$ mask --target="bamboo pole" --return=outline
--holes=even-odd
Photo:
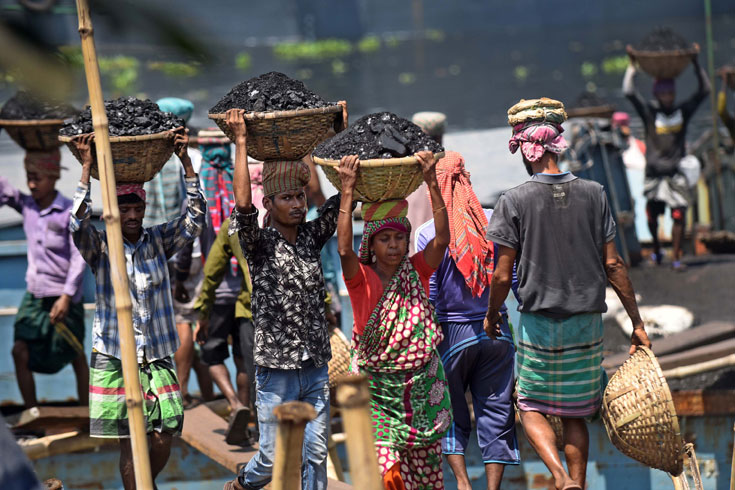
[[[383,490],[383,480],[378,465],[373,434],[373,428],[369,412],[370,395],[367,378],[362,375],[344,375],[337,380],[337,402],[342,411],[343,425],[347,433],[346,444],[350,466],[351,477],[353,482],[360,482],[360,488],[367,490]]]
[[[735,366],[735,354],[730,354],[730,355],[715,359],[698,363],[665,370],[662,373],[665,378],[680,378],[718,369],[730,366]]]
[[[316,418],[316,412],[313,406],[304,402],[293,401],[285,403],[276,407],[273,412],[278,420],[275,445],[275,454],[273,472],[272,490],[293,490],[301,487],[302,450],[306,423]]]
[[[101,187],[103,207],[103,216],[106,226],[110,265],[110,273],[113,283],[119,333],[125,390],[136,484],[137,490],[151,490],[153,486],[145,427],[142,408],[142,396],[139,380],[137,357],[132,320],[132,309],[123,246],[123,242],[109,135],[108,121],[105,109],[88,0],[76,0],[80,36],[94,129],[96,153]]]

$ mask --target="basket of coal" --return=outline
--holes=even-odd
[[[595,118],[610,119],[615,111],[615,107],[593,92],[583,92],[577,99],[572,107],[566,109],[567,114],[570,119],[577,118]]]
[[[538,99],[522,99],[507,111],[509,125],[514,126],[521,124],[532,122],[544,122],[561,124],[568,118],[563,103],[553,99],[543,97]]]
[[[143,183],[152,179],[169,159],[174,151],[172,132],[183,130],[184,120],[171,113],[161,111],[157,104],[149,100],[141,100],[134,97],[124,97],[114,100],[105,101],[105,108],[108,119],[114,174],[117,182]],[[72,120],[67,122],[59,132],[58,139],[67,145],[76,158],[81,162],[81,157],[73,141],[73,137],[94,132],[89,106]],[[99,179],[96,157],[91,169],[92,178]]]
[[[360,167],[355,188],[355,199],[365,202],[376,202],[388,200],[403,199],[419,187],[423,180],[420,165],[414,155],[421,151],[432,151],[438,159],[443,156],[444,148],[412,122],[388,112],[382,112],[364,116],[345,130],[317,146],[313,153],[313,161],[322,167],[329,181],[339,189],[341,184],[337,171],[340,159],[344,156],[356,154],[360,159]]]
[[[24,91],[19,91],[5,103],[0,111],[0,125],[16,143],[28,151],[47,151],[58,147],[62,144],[58,139],[58,133],[65,119],[73,116],[79,112],[70,105],[42,99]]]
[[[247,128],[248,148],[248,155],[257,160],[299,160],[309,153],[326,135],[341,117],[342,110],[341,106],[326,101],[311,91],[300,81],[292,79],[282,73],[270,72],[238,84],[209,111],[209,116],[233,142],[234,138],[226,122],[226,112],[231,109],[242,109],[246,111],[244,116]]]
[[[682,472],[684,447],[679,424],[670,390],[656,357],[649,348],[638,346],[636,351],[618,370],[610,379],[603,395],[601,410],[602,418],[609,437],[614,446],[624,454],[650,467],[659,469],[676,476]]]
[[[627,51],[631,58],[638,63],[640,69],[655,78],[672,79],[680,75],[699,51],[698,44],[689,42],[669,28],[657,28],[652,31],[635,47],[628,46]]]

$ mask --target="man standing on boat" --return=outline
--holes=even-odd
[[[552,473],[556,489],[583,490],[585,486],[589,438],[584,418],[595,414],[600,408],[603,390],[602,351],[603,322],[601,314],[606,311],[605,289],[608,282],[615,290],[633,323],[630,354],[640,345],[650,346],[625,266],[614,245],[615,226],[603,187],[597,183],[579,178],[558,168],[558,157],[567,147],[560,123],[532,121],[515,125],[509,145],[512,154],[521,149],[523,161],[531,177],[527,182],[507,191],[500,197],[489,222],[487,238],[499,246],[499,256],[491,281],[490,300],[485,322],[485,332],[495,339],[503,334],[502,306],[511,286],[514,262],[517,265],[520,323],[515,333],[518,352],[517,405],[524,430],[531,444]],[[564,450],[568,471],[562,465],[556,446],[555,434],[545,415],[560,416],[563,424]]]
[[[145,193],[142,184],[118,184],[117,194],[132,306],[133,324],[141,388],[144,394],[143,408],[150,451],[151,472],[154,479],[163,469],[168,461],[173,437],[181,434],[183,423],[183,402],[172,358],[179,345],[167,261],[199,235],[205,224],[205,200],[187,152],[188,137],[183,131],[174,135],[175,151],[184,168],[188,202],[186,213],[171,221],[144,229],[142,223],[145,213]],[[70,226],[76,246],[95,274],[96,284],[96,305],[93,329],[93,349],[90,366],[90,436],[105,438],[119,438],[121,445],[120,471],[125,490],[136,488],[122,368],[119,334],[106,237],[106,232],[97,230],[91,222],[90,173],[93,160],[92,149],[93,135],[83,135],[74,140],[82,159],[82,176],[74,198]]]
[[[316,219],[306,222],[306,196],[304,188],[310,180],[310,169],[304,162],[271,161],[264,163],[262,179],[264,195],[263,202],[268,214],[261,229],[258,223],[258,211],[253,204],[250,179],[247,163],[247,132],[242,110],[234,109],[227,112],[227,123],[235,137],[236,149],[234,181],[235,209],[231,217],[230,232],[238,234],[242,252],[248,264],[252,282],[252,305],[255,329],[256,401],[260,432],[258,452],[234,480],[225,485],[225,490],[261,489],[271,481],[274,458],[277,421],[273,413],[274,407],[288,401],[303,401],[313,405],[318,416],[306,425],[302,469],[302,489],[325,490],[327,483],[326,459],[329,410],[328,363],[331,357],[328,326],[325,316],[326,292],[320,256],[321,250],[335,232],[339,210],[339,196],[333,196],[322,205]]]
[[[27,152],[24,161],[30,196],[12,187],[5,177],[0,177],[0,206],[7,205],[22,214],[27,244],[28,269],[26,275],[27,290],[19,307],[14,326],[14,341],[12,352],[18,385],[26,408],[37,406],[36,392],[33,372],[55,374],[71,361],[76,376],[79,403],[87,406],[89,372],[83,348],[85,330],[83,306],[81,300],[85,263],[72,241],[68,226],[72,201],[57,191],[55,185],[60,176],[60,151],[56,149],[45,152]]]

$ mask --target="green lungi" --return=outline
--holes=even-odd
[[[56,373],[81,354],[84,354],[83,343],[85,331],[83,306],[81,302],[70,304],[69,310],[64,320],[54,325],[51,324],[49,313],[58,297],[37,298],[30,293],[26,292],[17,313],[14,326],[14,340],[22,340],[27,344],[29,351],[29,368],[34,372],[49,374]]]
[[[121,360],[93,350],[90,365],[90,395],[89,399],[90,425],[90,436],[102,438],[130,438],[130,433]],[[147,433],[158,432],[177,436],[182,433],[184,412],[183,402],[173,361],[170,357],[138,365],[140,384],[143,396],[143,413]]]

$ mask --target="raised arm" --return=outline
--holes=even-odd
[[[438,268],[444,257],[445,252],[450,240],[450,234],[447,210],[440,191],[436,176],[436,166],[437,160],[431,152],[427,151],[423,151],[416,154],[417,159],[421,166],[423,177],[429,190],[433,211],[434,223],[436,234],[434,238],[428,242],[424,250],[424,258],[427,264],[434,269]]]
[[[632,355],[635,351],[637,346],[642,345],[651,348],[651,343],[647,336],[643,322],[640,316],[632,284],[629,278],[625,264],[617,252],[614,241],[608,241],[603,248],[603,258],[605,270],[610,284],[621,301],[625,309],[633,324],[633,332],[631,338],[630,354]]]
[[[73,205],[70,215],[70,228],[74,244],[85,261],[95,270],[98,262],[102,247],[106,246],[102,234],[90,222],[91,211],[90,182],[91,167],[93,162],[92,146],[94,139],[94,133],[75,137],[74,143],[81,157],[82,163],[82,175],[73,200]]]
[[[699,64],[698,54],[694,54],[692,58],[692,63],[698,82],[698,87],[696,92],[690,96],[687,100],[682,103],[682,110],[687,118],[691,117],[692,115],[711,91],[711,87],[707,73]]]
[[[0,175],[0,207],[8,205],[20,213],[22,213],[23,205],[23,199],[30,197],[22,193],[10,184],[6,177]]]
[[[352,221],[353,195],[360,163],[358,155],[344,156],[339,163],[338,172],[341,183],[341,198],[337,225],[338,247],[338,251],[345,280],[351,280],[359,271],[359,259],[353,248],[353,232]]]
[[[252,204],[252,195],[247,155],[247,131],[244,118],[245,111],[241,109],[229,109],[226,114],[226,123],[232,132],[235,139],[236,150],[235,161],[235,166],[233,180],[233,191],[235,199],[235,206],[238,211],[242,213],[250,213]]]
[[[638,92],[635,87],[635,76],[637,72],[632,56],[624,76],[622,88],[623,94],[630,100],[639,116],[646,122],[649,118],[646,101],[643,98]]]

